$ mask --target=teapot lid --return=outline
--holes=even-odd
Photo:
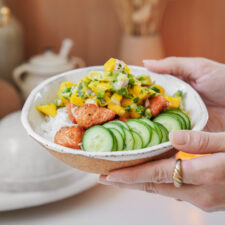
[[[53,67],[58,66],[56,67],[67,65],[68,63],[67,58],[63,57],[59,56],[61,55],[56,54],[49,48],[47,49],[46,49],[44,53],[33,57],[30,59],[30,63],[35,66],[46,67]]]

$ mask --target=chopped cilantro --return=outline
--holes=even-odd
[[[180,90],[179,90],[172,96],[177,97],[182,97],[183,95],[182,91]]]
[[[160,91],[157,87],[153,86],[152,85],[151,89],[158,93],[160,93]]]
[[[143,114],[145,110],[144,106],[140,105],[139,104],[136,108],[136,110],[135,110],[137,113],[142,115]]]
[[[100,102],[101,104],[105,104],[106,102],[104,98],[97,96],[97,98]]]
[[[133,102],[136,103],[139,101],[139,98],[137,97],[133,99]]]
[[[123,88],[119,90],[116,92],[120,95],[124,95],[124,96],[129,94],[128,91],[128,89],[127,88]]]
[[[130,112],[131,111],[131,107],[129,106],[128,105],[125,109],[125,111]]]

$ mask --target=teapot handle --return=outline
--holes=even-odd
[[[72,59],[71,60],[74,65],[75,68],[79,68],[87,66],[86,65],[85,61],[81,58],[77,57],[72,57]]]
[[[17,85],[21,88],[23,84],[23,82],[21,78],[21,75],[24,73],[29,71],[29,67],[28,64],[23,64],[21,65],[15,69],[14,68],[13,75],[13,79]]]

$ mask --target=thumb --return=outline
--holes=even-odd
[[[199,131],[190,131],[184,130],[186,131],[175,131],[170,133],[169,136],[171,142],[173,146],[177,149],[188,153],[199,154],[213,153],[220,152],[225,152],[225,132],[221,133],[211,133]]]
[[[198,71],[199,63],[205,61],[205,59],[195,58],[175,57],[169,57],[164,59],[158,60],[143,60],[144,66],[153,72],[167,74],[172,74],[172,75],[181,77],[185,79],[189,79],[190,77],[196,80],[199,76],[199,74],[195,72]]]

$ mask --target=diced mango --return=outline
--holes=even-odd
[[[124,97],[121,102],[121,105],[124,107],[131,106],[129,105],[133,104],[133,99],[129,98],[126,98]]]
[[[105,71],[110,72],[112,72],[114,69],[116,63],[116,59],[114,58],[110,58],[104,65]]]
[[[130,73],[130,69],[127,65],[126,63],[125,66],[125,71],[128,75]]]
[[[62,104],[61,104],[62,106],[67,105],[65,104],[69,101],[61,95],[61,92],[67,88],[71,87],[75,85],[76,84],[71,82],[65,81],[67,82],[62,82],[58,90],[57,95],[60,100],[61,98]]]
[[[117,94],[119,93],[114,93],[111,98],[111,102],[115,104],[120,105],[120,103],[122,99],[122,95]]]
[[[104,101],[105,100],[107,104],[109,104],[111,100],[111,97],[109,92],[106,92],[104,97]]]
[[[91,81],[88,86],[90,89],[96,93],[97,93],[98,89],[100,89],[104,91],[110,90],[112,88],[112,84],[104,82],[95,81]]]
[[[125,70],[125,71],[128,75],[130,72],[130,68],[123,62],[119,60],[114,58],[110,58],[104,65],[105,71],[109,72],[113,72],[115,68],[116,71],[115,65],[116,65],[117,62],[119,64],[120,63]]]
[[[108,105],[109,106],[107,107],[115,112],[120,116],[126,116],[127,114],[127,113],[124,108],[119,105],[115,104],[114,104],[110,102]]]
[[[142,116],[133,109],[131,109],[130,113],[130,117],[133,118],[139,118]]]
[[[71,97],[70,100],[71,103],[77,106],[81,106],[85,104],[85,99],[78,96],[77,92],[74,92]]]
[[[90,78],[89,80],[88,76],[84,76],[82,79],[83,81],[87,83],[90,82]]]
[[[129,94],[131,94],[135,97],[137,97],[141,100],[147,99],[151,94],[151,91],[145,87],[142,87],[138,85],[133,85],[135,86],[131,89],[129,89]]]
[[[180,103],[181,101],[181,97],[175,97],[164,95],[164,97],[169,103],[168,108],[176,108],[174,109],[179,108]]]
[[[36,106],[36,109],[45,114],[46,115],[50,116],[55,117],[57,113],[57,108],[55,104],[45,104],[47,105],[42,105]]]

